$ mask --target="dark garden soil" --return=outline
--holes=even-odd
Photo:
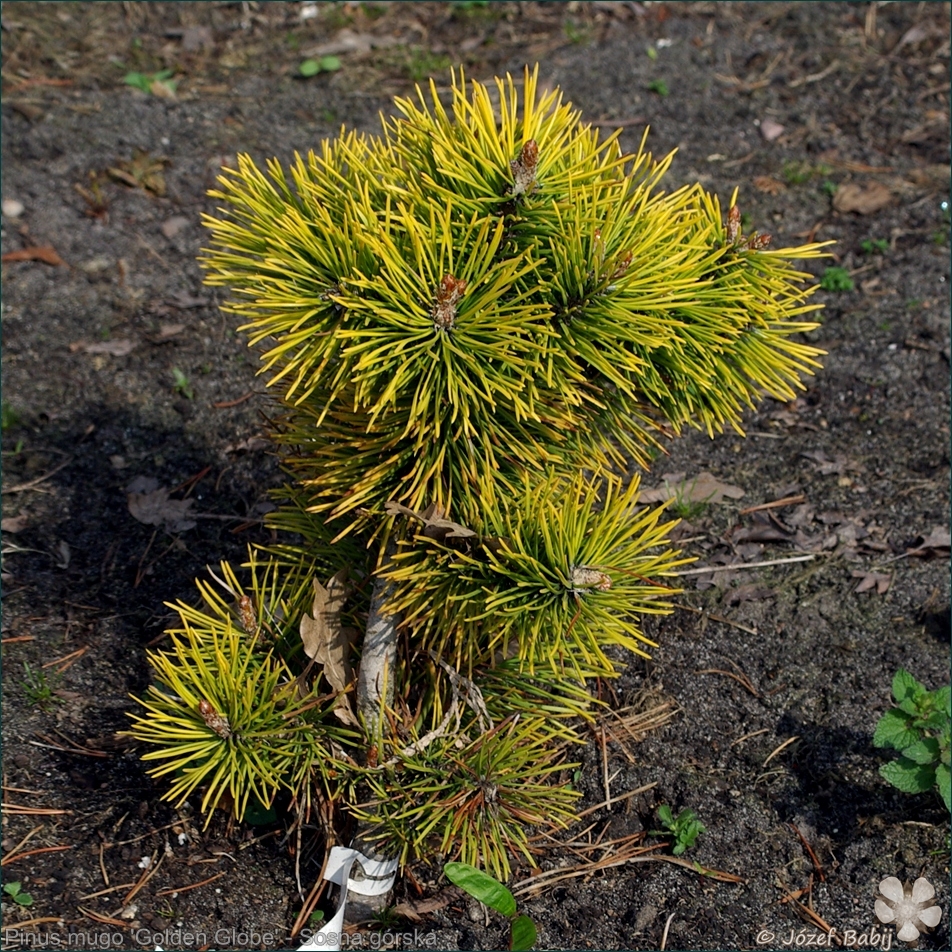
[[[737,186],[741,210],[779,246],[834,238],[833,259],[810,264],[847,270],[853,289],[821,292],[823,327],[809,336],[829,354],[794,404],[766,403],[745,420],[746,435],[687,433],[644,479],[649,488],[679,483],[685,551],[720,572],[687,576],[676,613],[647,623],[659,647],[601,693],[616,711],[668,698],[675,716],[634,740],[610,716],[579,753],[583,817],[572,830],[536,840],[547,887],[519,894],[547,949],[776,949],[831,928],[881,940],[872,904],[883,877],[933,882],[944,920],[919,948],[949,949],[949,816],[936,795],[903,795],[880,778],[872,734],[900,665],[932,688],[949,678],[949,5],[929,3],[5,3],[3,5],[3,848],[4,880],[21,882],[33,905],[2,904],[7,947],[90,947],[96,937],[131,948],[198,949],[287,948],[301,901],[285,826],[232,826],[165,803],[134,750],[115,742],[149,677],[145,653],[173,619],[165,601],[194,598],[193,576],[269,537],[259,522],[280,470],[261,437],[268,403],[250,355],[195,262],[205,236],[198,220],[217,169],[241,151],[286,160],[347,126],[372,132],[391,99],[431,73],[443,88],[456,62],[480,80],[539,61],[544,79],[634,150],[647,124],[656,156],[678,148],[669,186],[700,180],[726,203]],[[397,917],[387,928],[438,948],[503,948],[504,926],[458,896],[417,923]],[[706,828],[685,858],[741,879],[730,883],[666,861],[627,862],[665,804],[694,810]],[[195,526],[176,533],[135,519],[125,489],[144,478],[194,503]],[[419,866],[400,882],[395,902],[432,897],[439,873]],[[133,90],[124,75],[174,69],[175,98]],[[704,471],[744,494],[692,506],[692,480]],[[299,873],[305,893],[318,878],[323,852],[304,840]],[[302,59],[339,54],[341,69],[301,79]]]

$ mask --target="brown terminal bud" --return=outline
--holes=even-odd
[[[761,250],[767,248],[771,241],[771,236],[768,234],[761,234],[753,233],[747,240],[747,246],[749,250]]]
[[[466,281],[456,279],[453,275],[446,274],[443,278],[437,291],[436,299],[431,312],[434,328],[438,330],[449,331],[454,326],[456,315],[456,306],[466,288]]]
[[[570,582],[572,589],[596,589],[600,591],[610,590],[612,586],[612,580],[607,574],[596,569],[586,566],[574,566],[571,571]]]
[[[198,712],[202,717],[207,726],[217,734],[220,738],[228,738],[231,734],[231,729],[227,719],[224,715],[218,713],[215,709],[208,701],[203,699],[198,703]]]
[[[514,178],[514,182],[511,191],[512,196],[518,196],[531,190],[535,186],[538,157],[538,146],[535,140],[530,139],[524,145],[518,158],[510,162],[510,167]]]
[[[726,239],[728,245],[734,245],[738,242],[741,232],[741,213],[739,207],[735,205],[729,209],[728,213],[726,231]]]
[[[248,595],[242,595],[238,602],[241,623],[244,631],[250,635],[256,635],[258,631],[257,618],[253,601]]]

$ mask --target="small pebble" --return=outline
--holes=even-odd
[[[25,207],[22,203],[13,199],[4,199],[0,205],[0,209],[2,209],[2,214],[6,217],[12,219],[18,218],[23,214]]]

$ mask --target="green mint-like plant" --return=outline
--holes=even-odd
[[[659,184],[672,159],[622,153],[616,133],[603,140],[556,91],[539,93],[537,72],[526,71],[524,81],[496,80],[494,90],[455,75],[447,104],[435,88],[401,100],[377,137],[347,131],[285,167],[273,159],[262,171],[247,155],[221,176],[204,264],[208,284],[232,290],[226,309],[240,318],[278,400],[272,431],[289,477],[268,520],[281,542],[250,553],[250,583],[241,584],[231,566],[200,588],[202,606],[176,605],[183,624],[171,632],[171,647],[149,656],[156,678],[130,733],[151,745],[152,775],[171,777],[171,800],[202,791],[202,809],[228,808],[238,815],[286,790],[303,811],[319,799],[359,821],[362,840],[405,862],[434,850],[507,879],[513,852],[531,863],[527,827],[569,823],[574,814],[568,746],[581,740],[575,725],[594,716],[589,679],[618,676],[620,648],[643,655],[651,645],[637,618],[671,610],[672,574],[685,561],[670,547],[663,509],[640,506],[632,464],[645,466],[683,426],[739,429],[742,412],[767,394],[789,401],[820,353],[795,337],[812,328],[809,278],[793,262],[821,255],[821,245],[774,250],[767,235],[745,232],[735,193],[727,210],[698,184],[665,193]]]
[[[657,808],[658,818],[664,828],[663,830],[651,831],[651,835],[670,836],[674,838],[673,854],[679,856],[694,845],[699,835],[707,829],[699,821],[696,814],[693,810],[685,808],[675,817],[669,805],[663,804]]]
[[[873,739],[874,746],[891,748],[899,752],[899,758],[880,766],[880,774],[892,785],[905,793],[920,793],[937,789],[947,809],[952,810],[952,774],[949,769],[952,752],[952,693],[947,685],[930,692],[906,670],[900,668],[892,680],[892,694],[897,706],[886,711],[877,724]]]
[[[820,281],[820,286],[823,290],[831,292],[845,292],[853,290],[855,285],[848,269],[835,266],[835,267],[826,267]]]
[[[518,914],[514,896],[506,887],[490,876],[469,864],[458,862],[447,862],[444,867],[444,873],[449,880],[471,896],[505,917],[510,921],[510,950],[530,950],[535,944],[537,937],[537,929],[532,919],[524,914]]]
[[[3,884],[3,891],[17,904],[24,907],[31,907],[34,901],[32,895],[22,891],[22,884],[16,881]]]

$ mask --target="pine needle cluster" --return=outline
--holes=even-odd
[[[241,622],[241,598],[227,606],[205,589],[205,610],[188,615],[171,651],[151,658],[158,680],[132,733],[160,748],[147,755],[174,777],[173,798],[204,788],[203,808],[214,808],[226,791],[238,809],[252,796],[266,803],[283,784],[300,796],[306,787],[348,807],[330,775],[347,774],[364,803],[348,805],[388,850],[407,860],[432,848],[507,875],[511,851],[526,853],[525,825],[572,816],[564,753],[576,719],[592,716],[587,679],[618,674],[618,647],[642,655],[650,644],[636,617],[670,609],[670,578],[682,559],[671,549],[662,510],[638,506],[638,480],[626,478],[633,462],[646,467],[663,438],[690,424],[712,433],[740,425],[742,413],[765,395],[790,400],[820,353],[796,338],[812,327],[809,278],[795,263],[822,254],[820,244],[772,251],[768,235],[742,233],[735,192],[725,216],[717,198],[697,184],[666,193],[659,184],[673,158],[623,153],[616,133],[603,139],[556,90],[540,91],[537,70],[487,86],[455,75],[445,105],[436,85],[402,100],[377,137],[345,132],[285,168],[275,159],[261,169],[246,155],[220,178],[217,214],[204,217],[213,238],[202,259],[209,284],[231,289],[227,310],[239,316],[281,405],[273,428],[290,478],[271,524],[293,535],[253,566],[255,610],[275,629],[268,647]],[[400,638],[398,655],[377,724],[343,725],[338,705],[321,701],[330,681],[303,653],[297,635],[311,577],[350,571],[349,619],[366,626],[371,591],[382,592]],[[319,755],[303,756],[296,728],[306,724]],[[229,735],[217,730],[203,704],[228,719]]]

